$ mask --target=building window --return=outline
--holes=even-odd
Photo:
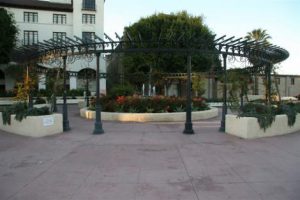
[[[1,69],[0,71],[0,80],[5,80],[5,75],[3,71]]]
[[[64,14],[53,14],[53,24],[66,24],[66,15]]]
[[[85,24],[95,24],[95,15],[93,14],[83,14],[82,17],[82,23]]]
[[[88,43],[95,40],[95,32],[82,32],[82,37],[83,41]]]
[[[38,42],[38,31],[24,31],[24,45],[30,45],[37,44]]]
[[[295,85],[295,78],[291,78],[291,85]]]
[[[63,41],[66,37],[66,32],[53,32],[53,38],[56,42],[58,39],[63,39]]]
[[[37,23],[38,21],[38,13],[36,12],[24,12],[24,22]]]
[[[95,0],[83,0],[83,2],[82,9],[85,10],[96,10]]]
[[[279,86],[280,84],[280,78],[276,78],[276,82]]]

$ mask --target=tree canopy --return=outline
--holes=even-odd
[[[124,37],[127,37],[126,39],[130,39],[146,41],[152,41],[167,40],[172,41],[177,40],[178,42],[176,47],[188,48],[193,46],[185,46],[187,45],[192,45],[185,40],[191,40],[194,38],[200,39],[213,48],[214,35],[203,22],[203,18],[200,16],[192,16],[183,10],[183,12],[167,14],[159,13],[142,19],[130,26],[124,28]],[[186,72],[186,55],[170,53],[129,53],[124,55],[123,64],[125,71],[129,73],[140,72],[147,73],[151,71],[152,73],[159,72],[167,72],[171,73],[180,72]],[[192,71],[196,72],[207,71],[212,68],[216,69],[221,65],[217,55],[205,55],[199,54],[197,55],[193,55],[192,60]],[[143,48],[151,48],[152,43],[136,44]],[[173,43],[167,43],[160,48],[165,48],[172,47]],[[128,38],[128,32],[131,38]]]
[[[254,40],[258,42],[264,42],[262,43],[266,45],[270,44],[269,39],[271,39],[271,37],[267,32],[266,30],[259,28],[257,29],[255,29],[250,32],[249,31],[245,37],[247,39]],[[250,62],[254,67],[262,65],[261,64],[261,62],[257,59],[253,58],[248,60],[250,61]]]
[[[0,33],[0,64],[8,63],[9,62],[10,54],[13,48],[15,47],[18,30],[16,26],[16,24],[13,17],[11,13],[9,13],[6,9],[2,8],[0,8],[0,28],[1,26]]]
[[[246,38],[249,39],[255,40],[259,42],[263,42],[267,44],[269,44],[269,39],[271,39],[271,36],[266,32],[268,31],[259,28],[257,29],[255,29],[250,32],[247,33]]]

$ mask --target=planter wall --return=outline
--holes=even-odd
[[[15,115],[11,115],[11,124],[9,125],[3,125],[2,114],[0,111],[0,129],[5,131],[7,132],[14,133],[20,135],[34,137],[40,137],[52,135],[56,134],[61,133],[63,132],[62,119],[62,114],[57,114],[38,116],[29,116],[24,119],[20,122],[15,120]]]
[[[298,131],[300,130],[300,114],[297,114],[295,123],[292,127],[288,126],[288,119],[286,115],[276,115],[275,120],[270,127],[265,130],[261,129],[257,121],[257,118],[251,117],[241,117],[239,118],[235,115],[226,115],[225,129],[226,133],[237,136],[242,138],[249,139],[257,138],[274,136],[278,135],[282,135]]]
[[[105,112],[101,112],[101,116],[102,120],[112,121],[133,122],[168,122],[181,121],[185,121],[186,117],[186,113],[184,112],[172,113],[127,113]],[[202,111],[192,112],[192,119],[194,120],[198,120],[209,119],[218,116],[218,109],[216,108],[211,108],[210,110]],[[81,110],[80,108],[80,113],[81,117],[89,119],[95,119],[95,111],[91,111],[86,109],[87,108],[82,108]]]

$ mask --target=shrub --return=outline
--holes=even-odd
[[[147,97],[142,97],[135,95],[133,96],[119,96],[116,98],[110,98],[106,96],[100,98],[100,103],[103,111],[112,112],[127,112],[148,113],[174,112],[182,112],[186,110],[186,99],[182,98],[174,97],[165,97],[161,96]],[[209,109],[207,105],[204,100],[205,99],[199,98],[195,98],[197,99],[193,99],[193,110],[196,111],[205,110]],[[89,110],[95,110],[95,99],[91,98]]]
[[[288,118],[288,124],[289,126],[293,126],[296,120],[297,110],[295,108],[295,104],[291,103],[287,103],[289,104],[280,104],[277,109],[276,112],[276,114],[286,114]]]
[[[38,96],[49,97],[53,94],[52,93],[50,90],[43,89],[40,89],[37,94]]]
[[[50,112],[48,107],[46,106],[39,108],[35,108],[35,107],[31,109],[28,109],[26,113],[26,116],[37,116],[46,115],[50,115]]]
[[[265,130],[269,127],[270,127],[274,120],[275,120],[275,116],[281,114],[286,114],[288,118],[288,124],[289,126],[293,126],[295,122],[297,113],[300,113],[300,104],[288,103],[289,104],[268,105],[261,104],[255,103],[250,103],[246,104],[240,109],[238,117],[256,117],[261,128]]]
[[[109,95],[113,98],[115,98],[119,96],[129,96],[133,95],[135,91],[134,92],[134,88],[130,85],[116,85],[118,86],[114,86],[109,93]]]
[[[36,97],[35,102],[35,104],[46,104],[46,100],[40,97]]]
[[[67,91],[67,96],[75,97],[76,96],[83,96],[85,90],[83,89],[72,89]]]
[[[7,90],[5,91],[0,93],[0,97],[15,97],[16,95],[16,90]]]
[[[243,106],[240,111],[239,117],[253,117],[257,118],[259,124],[261,128],[262,128],[265,130],[269,127],[270,127],[273,122],[275,119],[275,111],[271,106],[267,106],[262,104],[252,103],[248,103]]]
[[[17,121],[21,121],[28,116],[32,116],[49,115],[50,113],[49,108],[47,107],[35,108],[29,109],[27,105],[27,103],[21,102],[14,104],[11,106],[5,108],[2,113],[3,122],[4,126],[6,124],[10,125],[11,123],[11,115],[15,114],[15,118]]]

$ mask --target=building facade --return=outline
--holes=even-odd
[[[294,97],[300,95],[300,75],[271,75],[271,92],[276,95],[278,91],[281,97]],[[219,80],[214,77],[206,76],[205,84],[204,88],[205,90],[204,97],[210,99],[223,99],[223,82]],[[253,81],[248,84],[248,89],[247,93],[249,97],[258,98],[264,98],[266,93],[265,80],[264,82],[265,78],[262,74],[256,77],[257,81],[257,86],[255,86],[255,77],[252,78]],[[176,86],[172,86],[180,89],[183,91],[185,90],[185,86],[180,87],[177,80]],[[228,93],[231,87],[230,82],[228,85]],[[177,90],[179,89],[174,89]]]
[[[72,38],[76,36],[83,39],[87,38],[92,39],[96,36],[103,38],[104,34],[104,0],[0,0],[0,7],[7,9],[14,17],[19,30],[18,39],[18,45],[31,45],[51,39],[56,40],[60,38],[68,37]],[[83,59],[67,64],[67,71],[71,71],[67,85],[68,84],[70,89],[84,88],[87,81],[83,78],[84,75],[78,76],[88,71],[91,73],[95,73],[96,65],[96,60]],[[14,88],[16,83],[12,77],[5,73],[5,68],[8,65],[2,65],[0,68],[0,86],[2,90],[10,90]],[[39,73],[39,89],[45,89],[45,73]],[[61,67],[60,64],[51,64],[39,63],[37,64],[43,68],[57,68]],[[101,57],[100,64],[100,72],[106,73],[106,67],[104,57]],[[102,78],[100,84],[102,94],[106,92],[106,81]],[[95,90],[95,79],[88,81],[90,91]]]

